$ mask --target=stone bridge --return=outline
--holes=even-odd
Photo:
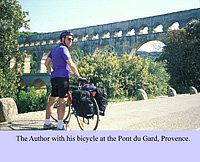
[[[196,8],[198,9],[194,9],[183,11],[170,13],[162,15],[148,17],[130,20],[100,25],[86,27],[73,29],[68,29],[73,33],[75,39],[72,48],[80,47],[86,54],[94,52],[96,48],[101,48],[107,45],[111,45],[115,47],[116,51],[119,55],[125,53],[125,52],[130,53],[135,51],[146,42],[154,40],[162,41],[164,44],[163,40],[168,30],[173,30],[178,29],[184,27],[191,19],[200,19],[200,8]],[[26,59],[25,64],[26,68],[25,73],[30,73],[30,59],[32,56],[35,60],[37,65],[36,73],[46,73],[46,69],[44,67],[44,61],[47,55],[56,44],[60,41],[59,38],[61,31],[56,32],[46,33],[40,33],[35,35],[24,37],[19,38],[18,42],[21,50],[25,51],[29,55]],[[33,80],[37,80],[36,76]],[[32,81],[28,82],[32,84]],[[176,26],[176,28],[173,27]]]

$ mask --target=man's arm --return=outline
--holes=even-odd
[[[73,59],[68,59],[70,60],[66,60],[67,63],[74,74],[78,77],[80,76],[80,75],[76,66],[72,60]]]
[[[51,63],[52,61],[50,57],[47,57],[46,61],[45,59],[45,65],[48,73],[51,73]]]

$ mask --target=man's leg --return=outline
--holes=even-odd
[[[59,129],[63,129],[64,125],[63,123],[63,119],[65,114],[65,110],[66,106],[67,98],[61,98],[57,99],[59,100],[59,105],[57,110],[58,118],[58,123],[57,128]]]
[[[67,98],[66,94],[68,93],[69,83],[69,82],[68,78],[63,78],[59,80],[58,88],[58,92],[59,100],[58,98],[59,104],[57,111],[58,117],[57,129],[59,129],[63,130],[64,128],[63,117],[64,119],[65,110],[66,106]]]
[[[51,114],[53,110],[55,104],[58,99],[58,97],[50,97],[48,103],[47,101],[46,111],[45,122],[43,128],[46,129],[50,129],[55,127],[52,123],[51,125],[50,118]]]
[[[58,99],[58,97],[50,97],[46,107],[46,118],[45,116],[46,119],[50,119],[51,114],[53,110],[54,106]]]

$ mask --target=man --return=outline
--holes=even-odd
[[[69,82],[70,70],[78,77],[80,77],[79,73],[76,66],[72,60],[68,48],[72,45],[73,39],[73,35],[70,31],[66,31],[61,33],[60,37],[60,41],[61,41],[50,53],[45,61],[45,65],[47,70],[51,77],[51,83],[52,87],[51,96],[47,104],[46,109],[46,117],[44,125],[44,129],[51,129],[55,127],[50,121],[50,116],[56,102],[58,99],[59,105],[57,111],[58,118],[57,127],[58,130],[64,130],[64,126],[63,121],[65,110],[67,98],[66,95],[68,91],[69,86]],[[51,65],[52,63],[52,67],[51,69]]]

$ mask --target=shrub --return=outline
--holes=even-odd
[[[103,50],[104,51],[97,51],[94,55],[90,56],[86,56],[79,62],[78,67],[79,65],[79,70],[82,76],[88,78],[89,81],[100,87],[104,87],[107,89],[109,98],[114,98],[135,97],[137,89],[141,89],[145,90],[148,95],[153,96],[162,95],[167,93],[167,89],[168,85],[169,77],[165,69],[165,63],[161,62],[155,62],[151,60],[142,58],[138,56],[133,56],[131,57],[127,54],[125,54],[121,57],[117,57],[114,53]]]
[[[18,109],[19,113],[22,113],[36,111],[44,110],[46,108],[46,104],[47,96],[45,93],[41,94],[39,94],[35,91],[34,87],[28,87],[26,91],[22,90],[21,90],[19,94],[16,102]]]
[[[107,89],[109,98],[119,98],[123,96],[123,90],[122,86],[120,82],[120,72],[119,59],[113,54],[106,51],[102,51],[97,54],[90,56],[85,56],[82,60],[78,65],[79,66],[79,70],[82,76],[88,78],[89,82],[93,83],[97,86],[100,87],[104,87]]]

